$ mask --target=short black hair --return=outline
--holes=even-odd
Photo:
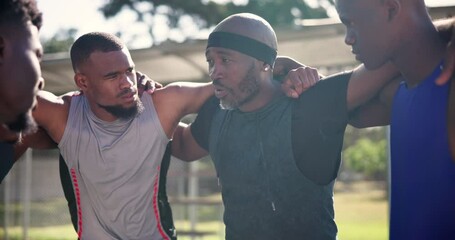
[[[39,11],[37,4],[35,0],[0,0],[0,24],[20,24],[25,25],[29,21],[39,29],[41,28],[43,20],[42,17],[42,12]]]
[[[104,52],[118,51],[122,50],[125,46],[119,38],[114,35],[108,33],[100,32],[92,32],[83,35],[77,39],[74,43],[71,48],[70,53],[72,64],[73,69],[76,74],[77,70],[77,66],[78,66],[89,58],[92,53],[97,51]]]

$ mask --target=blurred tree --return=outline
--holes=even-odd
[[[355,171],[362,173],[367,177],[371,179],[380,180],[385,180],[387,173],[387,143],[386,139],[382,139],[377,141],[373,141],[372,139],[364,137],[358,140],[352,145],[346,148],[343,152],[343,160],[346,167]]]
[[[62,29],[57,32],[54,36],[49,39],[42,39],[44,53],[49,54],[47,53],[68,52],[71,46],[75,40],[75,37],[77,33],[77,31],[74,27],[69,29]]]
[[[208,0],[115,0],[111,0],[100,9],[106,18],[113,17],[120,13],[123,9],[130,9],[136,13],[138,21],[145,22],[149,25],[149,32],[153,40],[155,36],[153,29],[157,24],[163,24],[155,19],[158,16],[162,17],[164,16],[170,29],[179,29],[183,30],[185,26],[182,22],[182,20],[188,21],[188,16],[199,29],[208,28],[216,24],[226,17],[234,13],[246,12],[250,12],[258,15],[269,21],[272,26],[293,25],[295,20],[327,17],[326,10],[320,5],[315,8],[310,7],[304,0],[251,0],[223,1],[226,3],[220,3]],[[333,0],[315,0],[320,3],[333,4]]]

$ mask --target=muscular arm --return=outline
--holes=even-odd
[[[69,106],[69,102],[71,97],[79,92],[70,92],[62,96],[58,97],[52,93],[45,91],[40,91],[37,96],[38,106],[33,112],[33,116],[40,127],[38,131],[32,134],[24,136],[22,140],[14,145],[14,159],[17,160],[28,148],[39,149],[50,149],[57,148],[57,144],[60,140],[63,134],[66,124]]]
[[[52,149],[57,148],[57,145],[44,130],[45,129],[39,128],[40,129],[36,132],[32,134],[24,136],[21,141],[15,144],[14,147],[14,159],[15,161],[19,159],[28,148],[37,149]]]
[[[184,161],[192,161],[197,160],[203,157],[208,155],[208,152],[199,145],[194,138],[192,134],[191,129],[189,125],[180,122],[174,134],[172,145],[172,155],[177,158]]]
[[[168,137],[171,137],[181,118],[190,113],[196,113],[206,100],[215,93],[211,83],[172,83],[161,89],[157,89],[152,96],[160,121],[160,122]]]
[[[208,155],[209,145],[209,138],[211,126],[214,114],[219,108],[219,101],[216,97],[212,97],[204,103],[197,116],[195,121],[190,125],[186,125],[182,124],[178,127],[175,133],[172,148],[172,155],[182,160],[187,161],[191,161],[199,159],[204,156]]]
[[[50,137],[54,142],[59,143],[63,135],[65,129],[68,116],[70,101],[71,97],[76,94],[75,92],[71,92],[61,96],[57,96],[52,93],[45,91],[40,91],[37,97],[38,101],[38,105],[37,109],[33,112],[33,116],[38,124]]]
[[[367,127],[385,125],[390,124],[390,119],[391,103],[399,82],[399,74],[395,67],[390,64],[386,64],[386,65],[376,70],[372,71],[365,69],[363,65],[360,66],[354,70],[348,85],[347,100],[347,105],[350,115],[349,124],[355,127]]]

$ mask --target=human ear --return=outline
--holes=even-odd
[[[398,14],[401,9],[401,2],[398,0],[385,0],[385,3],[384,3],[387,9],[387,15],[388,21],[392,21]]]
[[[87,80],[86,76],[81,73],[76,73],[74,76],[74,80],[76,84],[79,88],[80,90],[84,91],[88,88],[87,84]]]

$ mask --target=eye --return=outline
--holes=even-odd
[[[209,66],[209,67],[213,66],[214,63],[212,59],[206,59],[206,61]]]
[[[105,78],[105,79],[110,80],[112,80],[117,79],[118,75],[117,73],[113,73],[113,74],[106,75]]]
[[[127,69],[126,73],[130,75],[134,73],[134,71],[135,73],[134,68],[131,68]]]
[[[223,63],[227,63],[231,62],[231,60],[225,57],[223,57],[222,60]]]

